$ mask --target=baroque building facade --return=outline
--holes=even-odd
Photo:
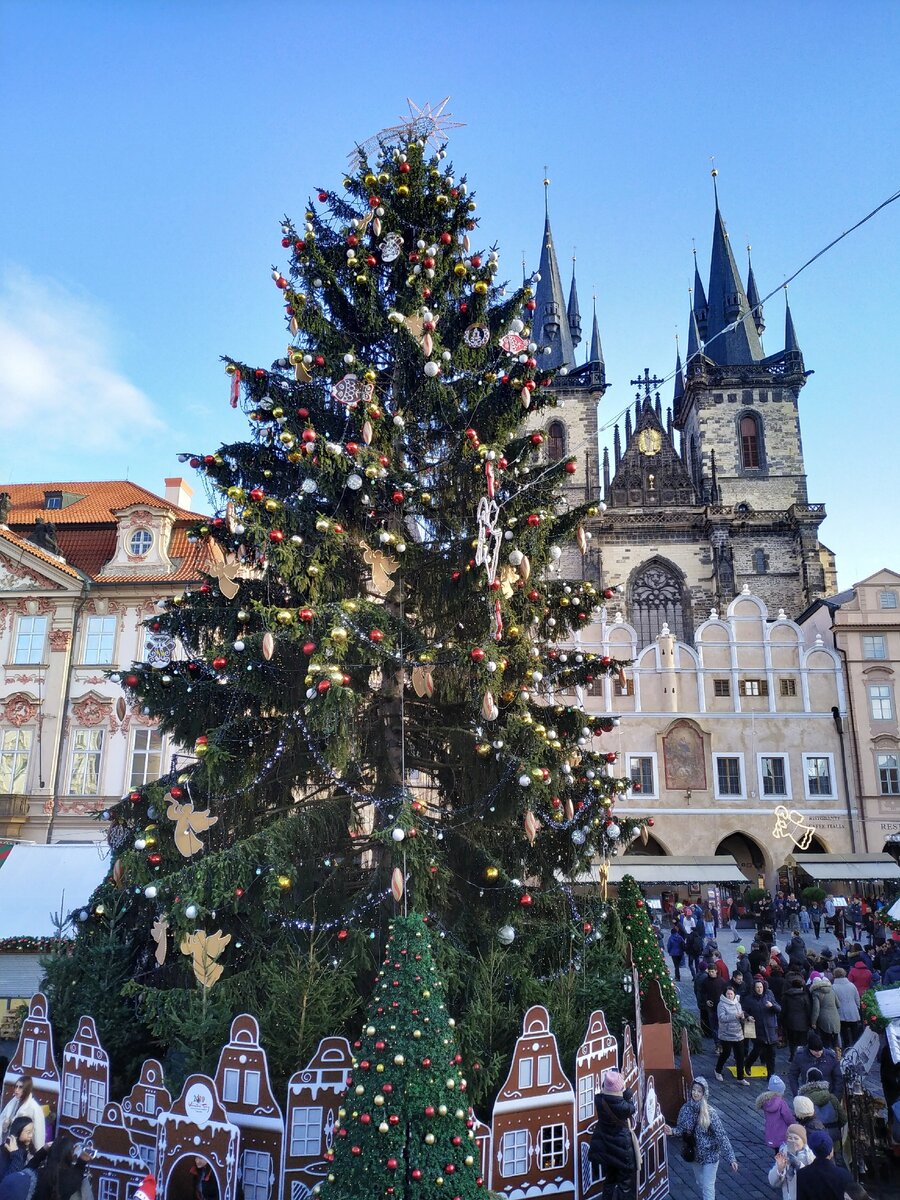
[[[181,479],[169,479],[163,498],[127,481],[7,485],[0,498],[0,836],[23,842],[94,841],[103,833],[94,817],[132,788],[167,771],[174,748],[140,709],[128,705],[119,685],[108,675],[146,657],[155,637],[146,624],[162,599],[178,594],[199,576],[205,553],[202,544],[189,542],[188,529],[201,518],[189,510],[191,490]],[[160,666],[176,648],[160,643],[154,649]]]

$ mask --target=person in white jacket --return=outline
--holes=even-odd
[[[837,1002],[840,1021],[840,1029],[841,1045],[844,1050],[848,1049],[858,1035],[861,1023],[860,996],[856,987],[842,968],[835,968],[832,989]]]
[[[0,1113],[0,1140],[5,1141],[13,1121],[19,1117],[28,1117],[33,1123],[34,1131],[32,1144],[36,1152],[43,1147],[46,1139],[45,1118],[42,1106],[33,1094],[33,1081],[31,1077],[23,1075],[16,1081],[13,1097]]]
[[[775,1156],[775,1161],[768,1174],[768,1182],[773,1189],[781,1191],[782,1200],[796,1200],[797,1172],[811,1163],[815,1157],[808,1146],[806,1131],[802,1125],[790,1124],[786,1132],[786,1139]]]

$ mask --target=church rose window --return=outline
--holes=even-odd
[[[636,628],[640,647],[652,643],[660,633],[664,623],[668,624],[670,632],[679,640],[687,641],[682,585],[681,581],[671,569],[660,563],[651,563],[644,567],[633,582],[631,599],[632,621]]]

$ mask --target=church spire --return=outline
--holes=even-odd
[[[702,353],[702,344],[695,310],[692,308],[689,317],[689,328],[686,366],[688,376],[696,369],[692,365],[696,357]]]
[[[684,394],[684,386],[683,369],[680,354],[680,349],[676,336],[676,357],[675,378],[672,410],[674,419],[677,420],[680,410]]]
[[[597,315],[596,300],[596,295],[593,296],[593,311],[592,332],[588,362],[599,363],[602,367],[604,364],[604,360]]]
[[[572,275],[567,310],[567,316],[573,350],[579,345],[582,339],[582,332],[581,317],[576,285],[576,275],[575,268],[576,258],[573,252],[572,261]]]
[[[794,354],[800,356],[801,354],[789,303],[787,287],[785,286],[784,290],[785,298],[785,355]]]
[[[693,311],[696,318],[700,336],[705,338],[708,316],[708,303],[697,264],[696,246],[693,248],[694,268],[693,301]]]
[[[541,366],[548,369],[561,368],[571,369],[575,364],[574,351],[557,259],[550,225],[548,192],[550,181],[545,177],[545,222],[539,269],[540,278],[536,287],[533,334],[534,339],[538,344],[548,349],[549,353],[541,356]]]
[[[758,334],[762,335],[765,328],[765,322],[761,303],[750,256],[752,247],[748,244],[747,248],[748,258],[747,296],[748,304],[752,313]]]
[[[749,313],[749,304],[742,284],[716,194],[713,241],[708,292],[708,314],[704,353],[711,359],[722,366],[744,365],[760,361],[764,356],[755,324]],[[714,168],[713,172],[714,186],[717,172]]]

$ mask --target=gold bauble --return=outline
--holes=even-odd
[[[279,875],[277,878],[277,882],[280,889],[285,890],[291,887],[292,882],[289,876],[283,875]]]
[[[276,620],[279,624],[286,625],[291,624],[294,618],[292,612],[288,610],[279,610],[276,614]]]
[[[279,507],[278,501],[272,498],[268,498],[264,503],[265,510],[270,513],[274,513]]]
[[[461,263],[457,263],[454,267],[454,274],[460,277],[466,276],[467,270],[465,264]]]
[[[329,637],[333,642],[341,644],[346,643],[348,636],[346,629],[340,626],[330,629]]]
[[[409,188],[406,184],[402,184],[397,187],[397,192],[398,196],[404,198],[409,196]]]
[[[483,281],[478,281],[474,286],[474,292],[478,295],[485,295],[488,291],[488,284]]]
[[[499,869],[495,866],[488,866],[485,870],[485,878],[489,881],[494,881],[498,879],[500,874]]]

